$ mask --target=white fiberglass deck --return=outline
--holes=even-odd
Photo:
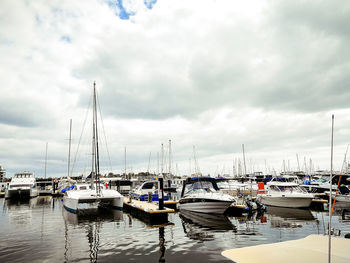
[[[328,236],[320,235],[310,235],[302,239],[269,244],[246,247],[228,250],[222,252],[222,255],[237,263],[257,263],[255,262],[264,263],[292,263],[299,262],[297,263],[310,262],[328,262]],[[331,262],[336,263],[346,263],[350,262],[350,255],[349,251],[350,245],[350,239],[346,239],[341,237],[332,237],[332,253]]]

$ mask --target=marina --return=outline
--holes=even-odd
[[[247,214],[238,217],[226,215],[214,215],[200,213],[182,212],[168,213],[168,223],[154,225],[147,223],[128,212],[109,209],[102,209],[96,213],[84,214],[80,215],[68,212],[63,206],[62,198],[49,196],[39,196],[28,200],[20,201],[1,198],[0,203],[2,210],[0,217],[1,240],[0,245],[0,262],[21,262],[25,261],[36,262],[48,261],[53,262],[113,262],[117,260],[121,262],[178,262],[179,260],[187,262],[233,262],[220,254],[224,251],[236,248],[241,248],[299,239],[313,234],[322,235],[326,232],[328,223],[327,210],[319,211],[307,209],[283,208],[269,208],[262,214],[257,213]],[[340,231],[340,238],[344,238],[345,233],[350,233],[350,211],[348,207],[336,206],[332,220],[332,227],[335,232]]]

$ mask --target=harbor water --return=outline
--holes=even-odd
[[[159,226],[149,225],[125,212],[104,209],[94,213],[76,216],[63,208],[61,198],[54,198],[50,196],[41,196],[25,201],[11,201],[0,198],[1,213],[0,218],[0,262],[178,262],[230,262],[221,255],[222,250],[296,239],[305,237],[311,234],[324,234],[328,227],[328,211],[314,211],[306,209],[296,209],[268,207],[266,212],[261,214],[244,215],[239,217],[227,216],[200,215],[191,213],[177,213],[169,215],[169,223]],[[343,236],[350,231],[350,208],[337,206],[332,217],[332,227]]]

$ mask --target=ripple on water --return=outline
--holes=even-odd
[[[63,207],[60,199],[48,197],[39,197],[24,203],[10,203],[0,198],[0,204],[3,208],[0,217],[0,262],[93,262],[97,261],[106,262],[155,262],[163,258],[168,262],[230,262],[221,256],[222,251],[228,249],[300,238],[312,234],[323,234],[328,222],[327,213],[304,211],[294,211],[273,209],[262,215],[255,215],[251,217],[215,217],[200,215],[182,214],[178,213],[169,215],[169,220],[172,224],[168,225],[163,228],[151,227],[126,213],[119,213],[104,211],[98,215],[77,216],[68,212]],[[343,212],[338,210],[332,220],[334,228],[341,229],[343,234],[350,232],[350,220],[340,218]],[[301,218],[290,218],[291,213]]]

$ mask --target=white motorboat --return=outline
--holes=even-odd
[[[266,192],[258,195],[257,200],[261,202],[262,204],[270,206],[286,207],[295,208],[302,208],[310,206],[314,195],[310,193],[308,193],[303,189],[296,183],[284,182],[268,182]]]
[[[240,181],[235,180],[231,180],[223,178],[217,178],[216,181],[219,188],[221,192],[234,196],[238,196],[242,195],[246,196],[250,195],[251,196],[256,196],[256,195],[258,191],[258,184],[254,181],[238,182]]]
[[[348,186],[343,185],[339,187],[338,192],[337,194],[335,190],[333,191],[332,192],[332,197],[333,201],[335,198],[337,202],[348,203],[350,204],[350,190]],[[328,197],[330,192],[328,191],[325,192],[325,193]],[[335,187],[334,189],[336,189]]]
[[[38,196],[38,192],[36,184],[36,180],[34,174],[29,172],[24,172],[22,173],[16,173],[11,180],[11,181],[6,188],[5,193],[5,198],[29,198],[36,197]]]
[[[158,193],[159,191],[159,182],[154,180],[152,181],[147,181],[143,183],[130,192],[132,198],[137,200],[144,201],[158,201],[159,199]],[[163,200],[165,201],[169,200],[169,195],[166,193],[164,193],[164,197]],[[148,200],[149,198],[150,196],[152,200]]]
[[[85,183],[81,184],[77,184],[73,185],[64,191],[64,195],[63,202],[65,208],[69,211],[76,213],[81,212],[90,208],[94,209],[98,207],[107,205],[113,208],[117,209],[122,210],[123,206],[123,197],[118,191],[111,189],[106,189],[103,183],[100,182],[99,159],[98,139],[97,120],[97,112],[96,91],[95,84],[94,82],[93,95],[93,126],[92,137],[93,135],[92,144],[92,170],[90,176],[91,181],[90,184]]]
[[[227,194],[220,192],[214,178],[208,177],[193,177],[187,179],[184,183],[182,191],[181,198],[179,201],[179,207],[180,211],[185,210],[194,212],[207,213],[223,214],[231,204],[235,203],[235,198]]]

